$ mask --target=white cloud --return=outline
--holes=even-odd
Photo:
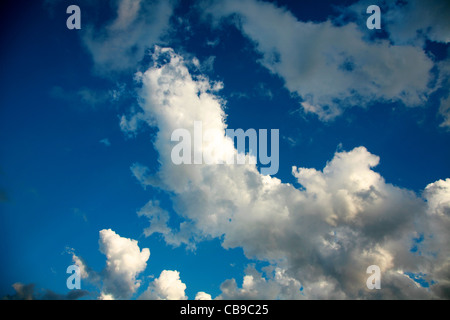
[[[178,271],[167,270],[163,270],[158,278],[157,278],[151,283],[148,288],[140,297],[140,299],[155,300],[185,300],[188,298],[185,294],[186,285],[180,280],[180,275]]]
[[[206,77],[192,77],[182,58],[171,49],[156,47],[153,57],[155,64],[144,73],[139,74],[142,84],[139,94],[142,102],[139,112],[146,116],[149,125],[157,125],[159,129],[154,143],[161,165],[157,173],[153,174],[141,164],[133,166],[133,172],[143,186],[160,188],[171,193],[174,210],[185,219],[189,241],[197,242],[204,238],[220,237],[224,248],[242,247],[247,257],[268,261],[279,273],[271,278],[262,277],[255,271],[248,271],[241,289],[231,279],[222,285],[222,296],[282,297],[303,295],[307,298],[370,298],[445,297],[445,286],[434,286],[429,290],[416,285],[404,272],[422,273],[444,285],[450,276],[445,271],[447,260],[431,255],[419,255],[409,251],[414,237],[423,232],[428,239],[445,239],[446,230],[438,223],[430,223],[426,203],[412,192],[388,183],[373,169],[379,162],[379,158],[363,147],[337,152],[323,170],[293,167],[293,173],[302,187],[298,189],[273,177],[261,175],[254,165],[174,165],[171,161],[171,133],[179,127],[193,132],[193,121],[200,121],[213,133],[203,144],[203,148],[218,159],[225,159],[227,155],[236,153],[233,144],[224,135],[226,115],[223,110],[224,102],[216,93]],[[162,233],[167,239],[181,235],[168,227],[167,214],[160,210],[156,202],[152,202],[139,213],[150,218],[150,225],[146,234]],[[380,267],[384,278],[390,281],[385,290],[375,294],[366,288],[367,267],[374,264]],[[152,285],[147,294],[152,297],[167,297],[163,284],[166,275]],[[430,250],[446,252],[444,241],[427,241],[423,243]],[[427,195],[428,199],[441,199],[442,188],[429,187]],[[266,286],[275,288],[273,292],[265,290]],[[179,279],[172,274],[171,279]],[[303,290],[297,289],[301,283]]]
[[[302,99],[301,105],[304,111],[316,114],[323,120],[333,119],[349,107],[366,106],[375,101],[401,102],[407,106],[422,106],[426,104],[428,95],[434,91],[428,87],[433,63],[420,47],[409,45],[393,45],[387,40],[379,40],[375,42],[366,41],[368,31],[362,29],[353,22],[338,27],[329,20],[318,23],[300,21],[290,12],[271,3],[251,0],[229,0],[216,3],[206,10],[218,19],[236,13],[240,18],[234,20],[245,35],[255,43],[256,48],[263,56],[259,63],[283,79],[288,90]]]
[[[432,214],[437,214],[437,215],[450,217],[450,177],[445,180],[439,180],[435,182],[428,185],[425,189],[425,196],[427,200],[429,213]]]
[[[113,295],[111,294],[106,294],[103,292],[101,292],[100,297],[99,295],[98,300],[115,300]]]
[[[439,180],[428,185],[424,191],[424,196],[427,201],[427,213],[428,229],[424,236],[424,242],[419,244],[421,253],[430,258],[429,270],[426,270],[421,273],[427,274],[427,279],[437,282],[431,288],[436,295],[448,299],[450,298],[450,235],[448,231],[450,228],[450,178],[443,180]]]
[[[195,297],[195,300],[212,300],[212,299],[211,295],[204,292],[198,292]]]
[[[106,264],[105,275],[103,279],[103,286],[101,294],[101,298],[129,299],[132,295],[140,286],[140,280],[136,279],[137,275],[142,272],[146,268],[150,253],[149,248],[140,249],[136,240],[121,237],[110,229],[104,229],[100,231],[100,237],[99,241],[100,251],[105,254],[107,259]]]

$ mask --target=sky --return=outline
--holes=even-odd
[[[64,0],[2,1],[0,12],[0,242],[0,296],[4,299],[352,299],[450,299],[450,22],[450,4],[444,0],[365,1],[155,0],[68,1]],[[274,169],[268,173],[261,154],[242,148],[224,132],[228,129],[254,130],[261,144],[261,130],[267,130],[267,146]],[[381,289],[367,288],[368,266],[379,266]],[[75,290],[67,287],[68,266],[78,266],[81,287]],[[367,27],[369,5],[380,7],[380,29]],[[71,5],[78,5],[80,29],[67,27],[73,12],[66,9]],[[224,162],[246,154],[245,164]],[[187,161],[177,164],[174,157],[174,153]],[[201,163],[193,163],[196,154],[203,155]],[[202,123],[202,136],[194,124]]]

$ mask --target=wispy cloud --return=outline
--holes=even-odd
[[[368,30],[361,28],[365,23],[358,24],[348,21],[344,24],[336,25],[330,20],[318,23],[300,21],[290,12],[271,3],[251,0],[243,1],[228,0],[217,2],[210,8],[206,8],[216,20],[236,13],[241,18],[233,20],[243,33],[255,43],[256,48],[263,56],[259,63],[283,79],[288,90],[299,97],[301,107],[305,112],[316,114],[324,121],[330,120],[340,115],[348,108],[360,106],[368,106],[375,101],[390,102],[400,102],[409,107],[427,105],[427,98],[437,89],[429,86],[430,80],[434,77],[432,72],[433,62],[424,51],[422,46],[413,44],[405,38],[416,34],[408,21],[419,30],[428,30],[423,36],[440,41],[448,42],[445,31],[449,23],[444,19],[437,20],[423,19],[411,21],[410,15],[401,16],[399,21],[391,27],[391,38],[395,39],[393,44],[389,39],[369,40]],[[407,7],[416,15],[422,15],[421,7],[412,5]],[[443,17],[438,11],[443,2],[437,2],[430,6],[438,16]],[[408,30],[408,35],[401,35],[405,41],[398,40],[399,29]],[[358,3],[358,9],[368,7]],[[405,12],[402,8],[393,12]],[[430,30],[429,25],[437,26]],[[346,11],[354,10],[353,6]]]
[[[169,18],[171,17],[173,8],[173,1],[156,1],[125,0],[117,2],[116,17],[107,25],[98,30],[93,25],[87,25],[83,40],[94,61],[96,70],[99,74],[108,76],[117,72],[135,70],[138,64],[144,56],[145,51],[150,47],[159,42],[162,35],[166,32],[169,27]]]
[[[107,147],[111,146],[111,143],[108,138],[105,138],[101,140],[98,142],[106,146]]]

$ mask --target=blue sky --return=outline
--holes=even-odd
[[[445,1],[423,2],[410,0],[396,3],[381,1],[167,1],[123,0],[101,2],[46,0],[42,1],[7,1],[1,4],[0,187],[1,264],[0,295],[11,298],[70,298],[65,268],[76,263],[83,271],[78,298],[152,299],[243,298],[268,299],[449,298],[450,164],[450,50],[449,6]],[[260,174],[259,165],[174,165],[170,160],[170,133],[184,123],[189,131],[194,120],[212,128],[279,129],[279,172],[269,177]],[[366,289],[366,267],[379,264],[382,274],[382,290]],[[368,30],[366,8],[373,3],[381,7],[382,30]],[[81,8],[81,30],[68,30],[66,8],[73,3]],[[230,153],[235,150],[221,137],[208,147]]]

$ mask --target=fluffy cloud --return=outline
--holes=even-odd
[[[146,269],[147,264],[150,254],[149,248],[140,249],[136,240],[122,237],[110,229],[104,229],[99,232],[100,237],[99,240],[100,251],[107,256],[106,267],[103,271],[98,273],[88,267],[82,259],[75,254],[74,249],[70,248],[66,248],[66,252],[72,255],[72,260],[80,269],[80,274],[81,278],[98,286],[101,285],[101,292],[97,295],[97,299],[102,300],[130,299],[136,291],[141,286],[141,281],[136,279],[138,275]],[[158,278],[152,281],[144,293],[139,296],[139,299],[164,300],[186,300],[187,297],[185,293],[186,285],[181,281],[179,272],[175,270],[163,270]],[[34,284],[24,285],[20,283],[15,283],[14,288],[17,294],[10,296],[6,296],[5,299],[19,299],[23,300],[36,299],[77,299],[88,294],[88,292],[83,290],[72,290],[66,295],[59,295],[49,290],[43,295],[36,295],[34,292]],[[211,296],[204,292],[199,292],[195,299],[204,300],[211,300]],[[155,228],[151,234],[154,232],[163,232],[166,230],[155,227],[159,223],[152,219],[151,227]],[[158,202],[153,203],[151,202],[144,207],[148,212],[150,205],[157,207]]]
[[[100,251],[105,254],[107,259],[106,264],[105,275],[103,279],[103,285],[102,292],[100,297],[119,299],[129,299],[132,295],[140,286],[140,281],[135,278],[146,268],[150,253],[149,248],[140,249],[136,240],[121,237],[110,229],[104,229],[100,231],[100,237],[99,241]]]
[[[149,286],[147,290],[141,295],[140,299],[155,300],[185,300],[188,298],[185,294],[186,285],[180,280],[180,276],[178,271],[167,270],[163,270],[158,278],[153,281]]]
[[[212,298],[210,294],[203,292],[198,292],[195,297],[195,300],[212,300]]]
[[[445,216],[450,217],[450,178],[444,180],[439,180],[435,182],[428,185],[425,189],[425,196],[427,200],[428,204],[429,213],[432,215],[436,214],[440,216],[445,217]]]
[[[246,256],[270,262],[274,271],[267,278],[253,270],[247,271],[241,288],[237,287],[235,280],[227,280],[222,286],[222,297],[254,297],[359,298],[402,298],[445,297],[448,283],[445,225],[441,220],[448,219],[447,208],[448,189],[441,182],[428,186],[425,193],[426,201],[412,192],[388,183],[374,170],[380,159],[363,147],[336,153],[322,170],[294,167],[292,171],[302,188],[297,188],[276,178],[259,174],[255,165],[174,165],[171,160],[171,134],[175,129],[184,128],[193,134],[193,121],[201,121],[210,133],[199,148],[218,160],[237,153],[232,143],[224,134],[226,125],[223,100],[217,95],[216,86],[203,76],[191,76],[184,60],[171,49],[156,47],[153,55],[154,65],[138,76],[142,84],[140,89],[141,109],[135,111],[143,115],[149,125],[157,125],[159,130],[154,141],[161,165],[155,175],[141,165],[132,166],[133,172],[143,186],[159,188],[168,192],[172,198],[174,209],[184,219],[188,227],[184,231],[170,230],[166,213],[158,208],[157,202],[151,201],[139,214],[150,218],[150,225],[146,234],[161,233],[173,242],[199,241],[203,238],[220,237],[224,248],[242,247]],[[382,273],[384,290],[374,292],[366,288],[367,266],[378,265]],[[150,297],[164,298],[169,294],[162,289],[168,274],[162,274],[147,293]],[[427,278],[438,282],[426,288],[416,284],[408,274],[424,274]],[[410,250],[416,238],[422,234],[426,240],[420,243],[422,255]],[[430,220],[430,212],[445,212],[436,216],[436,224]],[[170,278],[181,288],[178,275],[172,274]]]
[[[420,46],[404,43],[392,44],[389,39],[373,41],[366,40],[370,37],[365,21],[342,23],[338,26],[331,20],[319,23],[299,21],[292,13],[271,3],[251,0],[244,1],[228,0],[215,3],[206,9],[217,19],[237,13],[238,19],[233,20],[246,36],[254,42],[256,48],[262,55],[261,64],[275,74],[283,79],[288,90],[301,98],[301,105],[304,111],[316,114],[323,120],[333,119],[349,107],[366,106],[375,101],[400,102],[408,106],[422,106],[426,104],[427,98],[435,89],[428,86],[432,76],[433,63]],[[435,16],[440,17],[441,26],[434,33],[439,40],[448,27],[448,22],[438,6],[431,6],[433,10],[414,9],[416,14],[424,14],[428,19],[416,27],[420,30],[435,22]],[[358,16],[367,19],[367,13],[361,14],[359,9],[367,7],[359,3],[347,11],[357,10]],[[398,28],[407,29],[415,33],[407,23],[398,23]],[[411,17],[409,22],[423,21]],[[394,12],[403,12],[403,8],[397,10]],[[393,34],[400,32],[396,30]]]
[[[448,244],[450,243],[450,236],[448,232],[450,225],[450,179],[448,178],[445,180],[439,180],[428,185],[425,189],[424,196],[427,202],[427,214],[428,230],[424,233],[423,240],[419,245],[419,249],[421,254],[429,258],[431,264],[421,273],[427,275],[426,279],[430,282],[434,280],[435,284],[430,287],[436,295],[445,297],[446,299],[450,298],[450,248]]]

